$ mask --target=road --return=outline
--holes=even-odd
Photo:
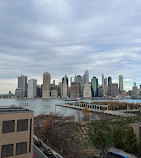
[[[39,148],[34,145],[33,146],[33,154],[34,154],[33,158],[47,158],[47,156],[45,156]]]

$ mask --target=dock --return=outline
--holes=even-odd
[[[139,109],[131,110],[119,110],[111,111],[113,110],[108,110],[108,106],[106,105],[98,105],[86,103],[82,103],[72,102],[74,103],[70,102],[72,103],[68,102],[70,103],[64,103],[56,104],[56,106],[59,106],[69,108],[81,110],[85,109],[86,107],[91,111],[89,112],[103,113],[109,115],[111,115],[123,117],[135,116],[135,114],[134,113],[139,111]],[[101,110],[101,107],[105,107],[107,109],[105,110]]]

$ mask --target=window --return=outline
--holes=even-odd
[[[16,155],[26,154],[27,152],[27,142],[20,142],[22,143],[17,143],[16,146]]]
[[[2,133],[7,133],[14,132],[15,124],[15,120],[10,120],[8,121],[3,121]]]
[[[23,119],[25,120],[17,120],[17,129],[18,133],[20,131],[27,131],[28,129],[28,119]]]
[[[1,158],[3,158],[13,156],[13,152],[14,146],[13,144],[8,144],[10,145],[2,145],[1,152]]]
[[[30,131],[29,144],[29,152],[31,152],[31,142],[32,136],[31,138],[32,134],[32,119],[30,119]]]

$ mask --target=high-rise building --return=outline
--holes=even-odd
[[[0,157],[3,158],[9,157],[10,158],[30,158],[32,157],[33,149],[33,144],[34,118],[34,112],[27,109],[25,109],[21,107],[9,107],[11,106],[7,107],[0,108]]]
[[[105,95],[104,86],[104,74],[102,74],[102,95],[104,96]]]
[[[66,74],[65,77],[62,78],[62,97],[64,97],[65,98],[69,96],[68,82],[68,78]]]
[[[37,97],[42,97],[42,90],[41,85],[37,85]]]
[[[50,88],[51,90],[50,85],[51,81],[51,77],[50,73],[46,72],[47,73],[43,73],[43,85],[42,94],[42,98],[50,98]]]
[[[91,85],[92,97],[97,97],[98,95],[98,79],[95,77],[94,76],[91,80]]]
[[[110,77],[108,77],[108,95],[111,96],[111,90],[112,78]]]
[[[91,90],[91,86],[87,81],[84,85],[83,93],[83,97],[86,98],[91,98],[92,96]]]
[[[70,77],[70,87],[72,82],[72,77]]]
[[[70,96],[71,98],[75,98],[80,97],[81,90],[80,85],[80,83],[78,82],[73,82],[71,83],[70,92]]]
[[[123,91],[124,90],[123,87],[123,76],[121,75],[119,75],[119,92]]]
[[[29,79],[31,80],[28,80],[28,98],[33,98],[37,97],[37,80],[33,79]]]
[[[112,78],[110,77],[108,77],[108,87],[110,87],[112,83]]]
[[[89,83],[89,74],[88,70],[86,70],[83,76],[83,84],[87,83],[85,82]]]
[[[18,77],[18,88],[16,90],[19,92],[19,90],[21,94],[22,92],[22,96],[19,97],[27,97],[27,86],[28,88],[27,80],[27,76],[22,75]],[[17,91],[16,94],[17,95]],[[20,93],[18,93],[18,94],[19,94]],[[17,96],[17,97],[18,97],[19,96]]]
[[[55,86],[52,86],[51,89],[51,97],[53,98],[57,98],[58,96],[58,92],[59,88],[56,84]]]
[[[78,75],[75,77],[75,82],[78,82],[80,85],[80,98],[82,96],[83,90],[82,91],[83,80],[82,76]]]
[[[61,98],[62,94],[62,82],[59,82],[58,85],[58,96],[60,96]]]
[[[134,85],[132,89],[133,91],[133,96],[138,96],[139,95],[139,91],[137,85],[136,87],[136,82],[134,82]]]
[[[116,97],[118,94],[118,84],[114,83],[112,83],[111,86],[111,95],[112,97]]]
[[[55,86],[55,80],[53,80],[53,86]]]

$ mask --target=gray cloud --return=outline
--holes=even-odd
[[[90,72],[90,77],[95,76],[100,77],[103,72],[106,76],[111,76],[115,79],[118,79],[118,74],[123,74],[125,79],[130,79],[130,82],[125,82],[128,88],[135,81],[141,84],[140,79],[141,69],[140,71],[141,61],[141,24],[140,20],[141,14],[141,2],[138,0],[120,0],[116,1],[106,0],[95,0],[91,1],[83,0],[58,0],[60,1],[54,0],[26,0],[22,1],[16,0],[11,1],[9,0],[1,0],[0,9],[0,58],[1,56],[0,65],[0,93],[6,93],[10,86],[10,90],[14,90],[17,82],[17,76],[22,74],[26,75],[30,78],[37,78],[40,84],[42,81],[42,73],[47,71],[52,74],[52,79],[61,80],[61,78],[65,73],[69,76],[73,76],[76,74],[83,74],[87,64],[87,66]],[[12,82],[11,85],[10,78]]]

